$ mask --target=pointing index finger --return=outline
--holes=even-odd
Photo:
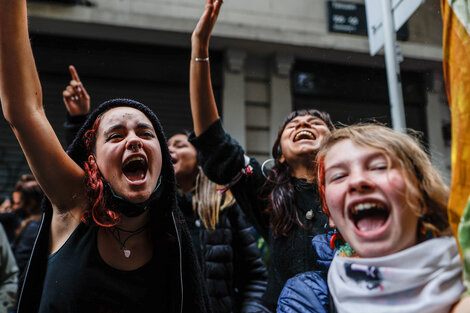
[[[72,79],[78,82],[80,81],[80,79],[76,70],[74,66],[70,64],[69,69]]]
[[[212,16],[216,18],[215,19],[218,17],[221,7],[223,3],[223,0],[216,0],[214,3],[214,11]]]

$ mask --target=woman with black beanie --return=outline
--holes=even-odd
[[[18,312],[156,312],[209,312],[207,295],[184,220],[176,204],[175,179],[170,156],[163,131],[155,114],[142,104],[131,100],[117,99],[105,102],[92,112],[66,154],[45,115],[42,102],[42,92],[28,37],[26,1],[0,0],[0,97],[3,113],[18,139],[33,173],[47,197],[44,214],[19,299]]]

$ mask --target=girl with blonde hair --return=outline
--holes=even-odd
[[[337,311],[344,312],[449,312],[460,296],[464,288],[461,279],[461,263],[456,241],[451,235],[446,209],[448,190],[417,140],[409,135],[396,132],[389,128],[377,125],[360,125],[347,127],[334,131],[317,154],[318,185],[323,208],[329,217],[331,226],[336,227],[339,233],[332,236],[314,239],[314,248],[318,251],[326,248],[329,242],[336,251],[328,271],[303,273],[288,281],[279,300],[278,312],[305,312],[312,306],[319,308],[317,312]]]

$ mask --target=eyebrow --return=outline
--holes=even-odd
[[[126,128],[123,126],[125,125],[119,124],[115,124],[117,125],[114,125],[108,128],[108,129],[103,132],[104,136],[106,136],[113,132],[114,131]]]
[[[378,157],[383,157],[386,159],[388,158],[382,152],[378,151],[376,151],[366,156],[366,161],[369,161]],[[325,165],[325,173],[329,170],[331,169],[340,168],[344,166],[345,162],[342,161],[335,163],[327,168]]]
[[[122,124],[117,124],[110,127],[102,133],[106,136],[114,131],[115,131],[127,128]],[[139,129],[149,129],[154,130],[152,126],[150,124],[144,123],[139,123],[136,128]]]
[[[313,116],[309,118],[306,120],[308,121],[318,120],[324,122],[321,118]],[[288,124],[293,123],[299,122],[299,119],[297,118],[295,118],[289,122],[290,123]]]
[[[154,130],[153,126],[149,124],[145,123],[140,123],[137,125],[137,129],[150,129]]]
[[[171,144],[177,144],[181,142],[181,140],[179,139],[173,139],[175,140],[171,140]],[[170,140],[168,143],[170,144]]]

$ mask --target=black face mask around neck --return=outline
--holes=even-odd
[[[108,182],[104,184],[104,195],[106,206],[110,209],[114,211],[122,214],[127,217],[136,217],[140,215],[145,212],[148,208],[149,203],[159,198],[162,193],[163,188],[159,188],[162,180],[162,176],[160,176],[158,180],[157,185],[148,199],[143,202],[139,203],[132,203],[124,198],[116,194]]]

